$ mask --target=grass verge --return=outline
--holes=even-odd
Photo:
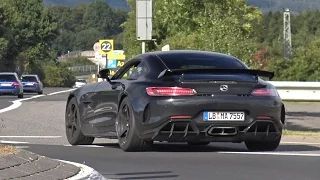
[[[0,157],[3,156],[4,156],[8,155],[13,154],[19,151],[18,149],[12,146],[4,145],[0,144]]]
[[[308,131],[296,131],[288,130],[284,130],[283,132],[283,136],[315,136],[320,137],[320,132]]]

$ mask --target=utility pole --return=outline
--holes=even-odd
[[[292,50],[291,33],[291,27],[290,16],[290,12],[288,8],[285,8],[283,14],[283,26],[284,24],[283,31],[283,35],[284,53],[284,58],[288,60],[291,58],[292,54]]]

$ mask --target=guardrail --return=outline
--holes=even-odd
[[[274,85],[277,89],[280,96],[283,100],[292,101],[306,101],[310,102],[315,101],[315,102],[320,101],[320,82],[307,82],[287,81],[267,81],[270,83]]]
[[[68,69],[75,73],[80,73],[93,72],[97,72],[98,68],[98,66],[96,65],[87,65],[85,66],[77,66],[69,67]]]

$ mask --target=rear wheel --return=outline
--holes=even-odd
[[[211,143],[209,142],[186,142],[190,145],[202,145],[203,146],[208,145]]]
[[[80,128],[80,116],[78,107],[77,102],[75,97],[69,101],[66,111],[65,117],[66,133],[67,138],[68,142],[72,145],[89,145],[93,143],[94,139],[93,137],[86,137],[82,132]]]
[[[43,90],[42,90],[38,92],[39,96],[41,94],[43,94]]]
[[[135,126],[133,111],[130,101],[128,98],[124,98],[119,107],[119,110],[118,115],[116,119],[116,130],[118,138],[120,148],[124,151],[130,152],[131,151],[142,151],[147,149],[154,143],[151,141],[145,141],[139,137]]]
[[[282,137],[280,137],[275,140],[271,141],[245,141],[245,144],[248,149],[252,151],[273,151],[277,149],[280,144],[281,138]]]
[[[19,95],[18,93],[18,98],[23,98],[24,96],[23,92],[22,94],[21,92]]]

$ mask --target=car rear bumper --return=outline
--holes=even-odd
[[[255,121],[247,126],[229,125],[209,125],[206,127],[201,127],[197,125],[194,121],[190,120],[171,120],[166,123],[162,125],[157,128],[146,131],[139,134],[142,139],[147,140],[161,141],[176,142],[189,142],[187,141],[196,142],[228,142],[239,143],[245,141],[270,141],[275,140],[281,136],[281,131],[273,121],[265,120],[259,120]]]
[[[37,92],[41,91],[40,87],[32,87],[24,86],[23,89],[24,92]]]
[[[160,98],[151,102],[145,107],[143,115],[139,114],[139,119],[143,119],[142,125],[136,124],[139,136],[145,140],[165,141],[184,142],[188,141],[225,142],[240,142],[248,140],[272,140],[281,136],[281,131],[283,127],[283,123],[281,122],[282,102],[280,98],[262,98],[240,97],[230,97],[212,98],[196,97],[193,99],[184,99],[176,98],[170,99]],[[203,121],[203,111],[241,111],[245,112],[246,116],[244,121]],[[190,118],[178,118],[173,119],[172,116],[190,116]]]
[[[17,94],[21,91],[20,90],[19,88],[15,88],[13,89],[0,89],[0,94]]]

